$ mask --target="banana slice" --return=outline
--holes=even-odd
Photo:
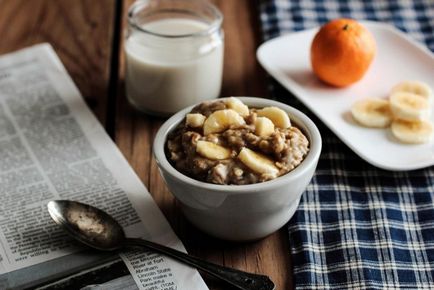
[[[420,121],[412,121],[400,120],[398,119],[392,122],[391,129],[393,134],[396,138],[402,142],[406,143],[410,143],[414,144],[430,142],[433,136],[434,130],[432,123],[424,120]]]
[[[279,170],[274,164],[274,162],[265,156],[261,154],[255,152],[245,147],[243,147],[238,155],[238,157],[242,163],[252,170],[258,173],[263,174],[269,174],[275,176],[278,174]]]
[[[257,117],[255,121],[255,134],[261,137],[267,138],[265,137],[267,137],[273,133],[275,128],[273,122],[269,119],[265,117]]]
[[[426,83],[419,81],[404,81],[400,83],[399,83],[393,87],[391,91],[391,95],[397,92],[406,92],[415,94],[421,96],[425,98],[431,103],[433,102],[433,92],[431,88]]]
[[[203,128],[204,132],[204,136],[213,133],[218,133],[223,131],[227,129],[232,126],[238,127],[245,124],[243,117],[238,114],[235,110],[229,109],[225,109],[223,110],[219,110],[214,112],[205,120]]]
[[[390,104],[394,117],[400,119],[412,121],[421,120],[429,118],[431,111],[431,107],[429,101],[425,98],[421,96],[412,93],[404,92],[396,92],[390,96]]]
[[[392,115],[390,109],[389,103],[387,100],[375,98],[368,98],[355,102],[352,107],[351,112],[353,117],[356,121],[362,125],[367,127],[382,128],[388,127],[392,121]]]
[[[218,145],[214,143],[202,140],[198,140],[200,141],[197,141],[196,152],[202,156],[209,159],[214,160],[220,160],[227,159],[231,157],[231,150],[222,146]]]
[[[240,114],[243,117],[245,117],[249,115],[249,109],[247,105],[246,105],[240,100],[234,97],[230,97],[226,102],[226,104],[228,107],[228,108],[233,110]]]
[[[205,116],[199,113],[190,113],[186,115],[186,125],[190,127],[195,128],[202,127],[203,124],[206,118]]]
[[[291,124],[289,117],[287,113],[281,109],[276,107],[266,107],[262,109],[257,111],[257,115],[260,117],[266,117],[270,119],[274,124],[277,127],[284,129],[288,128],[292,125]]]

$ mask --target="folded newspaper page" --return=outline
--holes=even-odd
[[[172,230],[145,187],[84,102],[81,95],[50,45],[42,44],[0,57],[0,289],[20,289],[37,285],[57,277],[61,278],[101,263],[107,263],[119,257],[111,253],[102,253],[84,248],[69,238],[51,221],[46,208],[47,201],[55,199],[70,199],[94,205],[110,213],[121,223],[128,237],[142,237],[184,251],[184,247]],[[121,255],[138,289],[154,289],[181,290],[208,289],[197,271],[159,254],[142,251],[125,251]]]

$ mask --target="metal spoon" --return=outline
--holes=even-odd
[[[268,276],[253,274],[211,263],[162,245],[138,238],[127,238],[122,228],[116,220],[104,211],[86,204],[73,201],[63,200],[50,201],[47,206],[49,213],[54,221],[59,225],[71,236],[77,240],[95,249],[106,251],[112,251],[120,249],[124,247],[143,247],[168,256],[208,273],[215,277],[225,281],[238,288],[244,290],[272,290],[275,288],[274,284]]]

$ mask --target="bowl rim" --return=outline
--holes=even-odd
[[[306,157],[296,168],[289,172],[272,180],[263,182],[244,185],[226,185],[214,184],[200,181],[183,174],[170,164],[165,154],[165,146],[167,135],[183,120],[185,116],[193,107],[203,102],[198,102],[197,104],[184,108],[165,121],[156,134],[153,144],[153,153],[158,166],[162,170],[171,177],[198,188],[218,192],[223,192],[227,194],[239,194],[255,192],[266,190],[286,185],[297,179],[308,171],[312,166],[316,166],[322,147],[322,140],[318,129],[314,122],[302,112],[293,107],[280,102],[264,98],[239,96],[234,96],[242,101],[249,106],[257,106],[261,107],[268,106],[275,106],[281,108],[289,114],[291,121],[293,120],[308,136],[310,148]],[[220,98],[215,101],[227,99],[228,98]]]

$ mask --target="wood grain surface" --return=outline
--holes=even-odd
[[[115,8],[115,0],[88,0],[84,1],[72,0],[1,0],[0,5],[0,54],[14,51],[38,43],[47,42],[52,45],[86,100],[101,122],[105,125],[107,118],[107,103],[109,82],[111,67],[111,57],[114,26]]]
[[[178,204],[167,189],[158,172],[155,161],[152,156],[152,142],[157,131],[164,120],[148,116],[134,110],[125,99],[124,82],[123,32],[126,24],[126,13],[133,0],[0,0],[0,54],[16,50],[36,43],[45,42],[51,43],[95,114],[104,125],[130,164],[147,187],[157,203],[190,253],[216,263],[247,271],[269,275],[276,284],[276,289],[293,289],[292,276],[287,231],[286,227],[260,241],[245,243],[230,243],[210,237],[196,229],[183,217]],[[225,57],[222,96],[253,96],[268,97],[265,72],[259,66],[255,56],[256,50],[261,41],[259,20],[257,10],[258,1],[244,0],[212,0],[224,14],[225,48]],[[225,285],[204,275],[206,282],[210,289],[229,289]]]
[[[245,243],[234,243],[226,242],[210,237],[196,229],[184,218],[176,201],[167,189],[159,174],[155,161],[152,157],[152,141],[158,129],[164,120],[142,114],[134,110],[126,101],[124,90],[124,53],[120,48],[118,92],[116,118],[115,140],[118,146],[148,189],[176,232],[187,248],[188,252],[216,263],[247,271],[269,275],[276,284],[276,289],[292,289],[292,271],[291,267],[287,232],[285,228],[260,241]],[[225,57],[222,90],[221,96],[258,96],[267,97],[266,82],[266,76],[256,60],[256,50],[261,42],[259,20],[254,1],[246,0],[214,0],[215,5],[222,11],[224,18],[223,26],[225,35]],[[206,277],[205,281],[211,289],[227,289],[227,286]],[[122,24],[125,28],[127,8],[134,1],[128,0],[123,2],[122,13],[123,17]]]

